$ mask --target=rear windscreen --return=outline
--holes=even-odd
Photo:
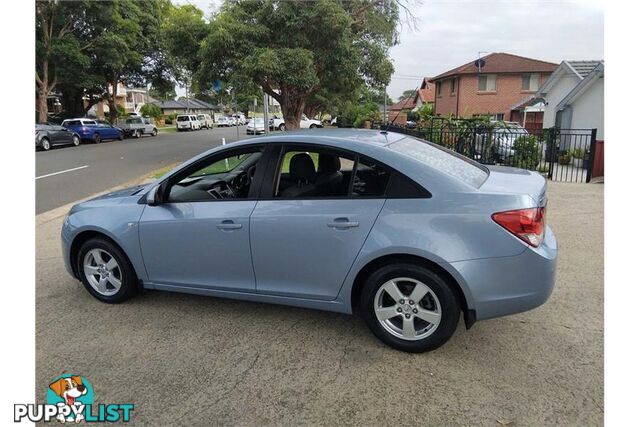
[[[177,119],[177,121],[189,121],[189,117],[187,116],[178,116]]]
[[[480,187],[488,177],[488,170],[481,165],[465,157],[434,144],[411,137],[407,137],[390,144],[386,147],[401,153],[421,162],[426,165],[456,178],[476,188]]]

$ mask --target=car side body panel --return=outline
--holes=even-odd
[[[141,190],[140,187],[136,187],[113,192],[92,200],[74,206],[65,220],[62,230],[63,257],[68,271],[73,274],[73,268],[70,256],[72,242],[83,232],[96,232],[106,235],[122,248],[129,258],[138,278],[145,282],[148,278],[140,247],[138,228],[139,221],[145,205],[137,203],[141,196],[126,194]]]

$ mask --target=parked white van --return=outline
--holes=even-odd
[[[205,128],[210,129],[214,127],[214,122],[212,118],[209,114],[198,114],[197,117],[200,123],[202,128]]]
[[[201,124],[196,115],[178,115],[176,118],[176,125],[177,131],[190,130],[197,130],[201,128]]]

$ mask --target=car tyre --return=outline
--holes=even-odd
[[[311,124],[310,127],[310,129],[314,129],[318,127],[314,124]]]
[[[157,136],[158,132],[156,128],[153,128],[151,135],[154,137]]]
[[[138,281],[134,270],[129,260],[122,250],[108,240],[100,238],[92,238],[83,243],[78,253],[77,261],[77,270],[84,286],[95,298],[106,303],[120,303],[134,296],[138,290]],[[98,267],[94,267],[93,263],[101,267],[100,271],[109,272],[108,276],[97,272]],[[99,254],[101,261],[97,259],[95,254]],[[104,288],[100,283],[104,281]],[[105,289],[101,293],[99,289]],[[90,273],[96,271],[95,275]],[[110,264],[112,268],[109,270]]]
[[[359,311],[372,332],[387,345],[398,350],[416,353],[431,351],[443,345],[453,334],[457,327],[461,310],[459,301],[447,281],[433,271],[418,265],[399,263],[384,266],[372,273],[366,280],[360,296]],[[419,301],[413,301],[411,297],[420,297]],[[422,319],[430,319],[430,323]],[[387,320],[381,320],[388,316]]]
[[[135,132],[135,138],[139,138],[138,139],[142,137],[142,131],[139,129],[138,128]]]
[[[101,136],[97,133],[96,132],[93,136],[93,142],[96,144],[100,144],[102,141]]]
[[[41,148],[45,151],[47,151],[51,149],[51,145],[50,142],[48,138],[45,137],[41,139]]]
[[[119,132],[118,135],[118,140],[122,141],[124,139],[124,135],[123,132]]]
[[[279,125],[279,130],[281,131],[285,131],[285,125],[284,123]]]
[[[72,138],[72,145],[76,147],[80,145],[80,139],[78,135],[73,135]]]

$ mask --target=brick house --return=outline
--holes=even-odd
[[[405,124],[407,119],[407,113],[411,111],[416,111],[425,104],[434,104],[435,100],[435,84],[430,81],[431,77],[425,77],[422,82],[420,88],[415,93],[413,97],[404,99],[397,102],[389,107],[389,121],[395,121],[394,124]]]
[[[557,64],[505,53],[492,53],[479,59],[465,64],[434,77],[431,82],[435,84],[435,98],[434,111],[436,115],[445,116],[466,117],[488,114],[497,120],[521,121],[521,113],[519,109],[523,102],[536,93],[539,88],[557,67]]]

